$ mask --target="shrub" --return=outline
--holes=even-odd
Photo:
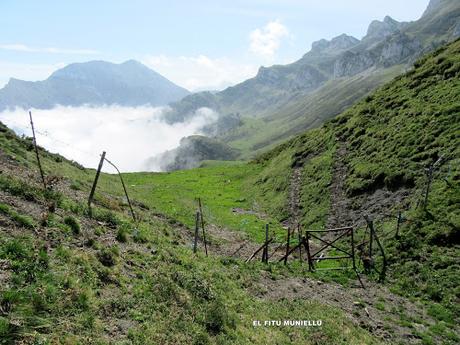
[[[111,267],[115,265],[118,254],[118,248],[116,247],[113,247],[109,248],[105,248],[99,251],[98,256],[99,261],[105,266],[107,267]]]
[[[118,229],[116,237],[117,241],[124,243],[126,243],[128,240],[128,230],[126,226],[123,226]]]
[[[78,235],[80,232],[80,226],[78,222],[75,218],[71,216],[68,216],[64,218],[64,224],[65,224],[70,227],[71,231],[72,229],[73,234]]]
[[[77,190],[81,190],[82,188],[82,183],[79,181],[73,181],[70,185],[70,189],[77,191]]]
[[[223,303],[223,302],[217,300],[212,302],[211,302],[207,309],[205,320],[205,325],[206,329],[210,334],[215,335],[221,333],[228,327],[235,328],[235,321],[228,313]]]
[[[115,228],[121,223],[120,219],[116,216],[116,214],[110,211],[104,210],[95,209],[95,211],[93,217],[94,219],[99,221],[104,222],[110,227]]]

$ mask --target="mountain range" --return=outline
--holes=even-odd
[[[456,0],[432,0],[421,18],[412,22],[399,22],[386,15],[382,22],[376,20],[370,23],[366,34],[361,40],[345,34],[336,37],[330,40],[323,39],[313,43],[310,51],[297,61],[287,65],[277,65],[267,68],[262,66],[255,77],[217,93],[204,92],[192,94],[173,104],[171,112],[166,115],[169,122],[181,121],[192,115],[199,107],[208,107],[219,113],[222,121],[237,116],[241,121],[226,121],[234,124],[216,132],[211,130],[209,134],[242,152],[242,158],[249,158],[260,152],[265,151],[288,138],[309,128],[316,127],[328,119],[334,117],[356,101],[384,83],[408,69],[419,56],[460,36],[460,2]]]
[[[120,64],[116,64],[103,61],[92,61],[84,63],[74,63],[56,71],[47,80],[34,82],[11,79],[5,87],[0,90],[0,110],[15,107],[46,109],[58,104],[67,106],[94,105],[105,105],[116,104],[126,106],[150,105],[154,106],[165,105],[171,102],[179,100],[190,93],[187,90],[176,85],[156,72],[136,61],[130,60]]]
[[[231,156],[220,159],[234,159],[234,152],[239,152],[238,159],[247,159],[266,151],[287,139],[307,129],[320,126],[324,121],[334,117],[379,86],[412,67],[413,62],[420,56],[460,36],[460,2],[456,0],[431,0],[421,18],[412,22],[400,22],[386,15],[382,21],[375,20],[370,23],[366,34],[361,40],[344,33],[330,40],[322,39],[313,43],[310,51],[294,63],[260,68],[256,76],[219,92],[205,91],[191,94],[142,64],[133,60],[120,64],[97,61],[73,64],[57,71],[44,81],[31,82],[12,79],[0,92],[0,110],[10,107],[37,108],[50,108],[57,104],[74,106],[116,104],[127,106],[150,105],[156,106],[169,104],[171,109],[164,114],[164,119],[170,123],[181,122],[195,115],[197,109],[208,107],[220,115],[216,122],[203,128],[203,134],[211,138],[207,143],[207,147],[213,143],[217,146],[205,152],[232,152]],[[193,162],[198,165],[201,160],[209,159],[198,146],[187,150],[183,145],[179,150],[167,153],[182,155],[187,153],[187,157],[177,157],[177,162]],[[187,140],[182,143],[197,144],[198,140]],[[190,152],[201,152],[195,157],[189,157]],[[220,147],[228,147],[232,149],[222,151]],[[177,169],[181,165],[173,164]],[[191,166],[187,163],[183,168]]]

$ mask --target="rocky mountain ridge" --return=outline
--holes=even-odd
[[[420,56],[460,36],[460,2],[453,0],[432,1],[421,18],[412,22],[399,22],[389,16],[385,16],[383,20],[370,22],[366,35],[360,40],[344,33],[330,40],[323,39],[313,43],[311,50],[300,59],[292,64],[261,67],[255,77],[217,93],[198,93],[190,95],[178,102],[172,104],[172,110],[166,116],[169,122],[181,121],[192,114],[200,107],[209,107],[224,116],[231,113],[237,113],[242,117],[242,123],[239,127],[229,128],[224,136],[217,137],[234,147],[242,150],[248,158],[255,153],[312,126],[317,126],[327,119],[335,116],[348,106],[378,86],[410,68],[413,62]],[[324,101],[328,99],[335,103]]]

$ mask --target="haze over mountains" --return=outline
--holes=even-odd
[[[170,104],[171,110],[165,109],[162,118],[171,125],[191,121],[201,108],[208,108],[218,115],[217,121],[212,124],[206,124],[200,133],[213,138],[204,145],[198,145],[203,139],[182,141],[182,146],[175,151],[168,150],[169,157],[176,155],[174,168],[190,168],[190,162],[199,165],[201,160],[213,159],[215,152],[233,152],[227,157],[219,155],[219,159],[235,159],[234,152],[239,152],[238,158],[250,158],[309,128],[316,127],[338,114],[376,88],[409,68],[418,57],[460,36],[460,2],[456,0],[431,0],[421,19],[411,22],[399,22],[386,15],[382,21],[375,20],[370,23],[366,34],[361,40],[344,33],[330,40],[322,39],[313,43],[310,51],[294,63],[260,68],[255,77],[219,92],[200,92],[192,94],[138,62],[131,60],[119,65],[101,61],[73,64],[55,72],[45,81],[29,82],[12,79],[0,92],[0,110],[10,107],[48,109],[56,105],[77,106],[86,105],[95,106],[115,104],[125,106],[149,105],[154,106]],[[184,147],[184,143],[195,146],[191,148]],[[220,150],[227,146],[233,150]],[[183,167],[178,162],[187,162]],[[192,152],[199,152],[195,157]]]
[[[257,75],[253,78],[215,94],[204,92],[190,95],[172,105],[173,109],[168,116],[169,122],[180,121],[189,116],[199,107],[209,107],[220,113],[223,117],[237,114],[243,119],[238,126],[228,128],[217,135],[219,139],[242,151],[244,156],[249,157],[261,150],[265,150],[287,138],[308,128],[318,126],[327,119],[334,117],[354,102],[380,85],[409,68],[417,57],[435,48],[460,36],[460,2],[455,0],[432,0],[421,18],[413,22],[399,22],[387,16],[381,21],[374,21],[370,23],[367,33],[361,40],[344,34],[334,38],[330,41],[323,39],[313,43],[311,50],[296,62],[288,65],[278,65],[267,68],[261,67]]]
[[[154,106],[165,105],[171,102],[176,101],[189,94],[187,90],[175,84],[137,61],[130,60],[120,64],[115,64],[103,61],[93,61],[85,63],[77,63],[69,65],[55,72],[47,79],[43,81],[33,82],[11,79],[5,87],[0,90],[0,110],[14,107],[48,109],[58,105],[72,106],[89,105],[110,105],[115,104],[125,106],[132,106],[149,105]]]

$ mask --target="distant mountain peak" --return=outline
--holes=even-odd
[[[325,39],[320,40],[315,42],[313,42],[311,51],[315,53],[324,53],[329,54],[338,53],[344,50],[349,49],[359,43],[360,41],[354,37],[346,34],[342,34],[333,38],[329,41]]]
[[[423,16],[424,16],[438,9],[442,3],[444,1],[442,0],[430,0],[430,1],[426,9],[423,14]]]
[[[134,59],[129,59],[122,63],[122,65],[143,65],[142,63]]]
[[[363,40],[372,40],[379,41],[393,34],[399,30],[407,24],[403,22],[399,22],[388,15],[384,17],[383,21],[375,20],[371,22],[368,28],[367,33]]]
[[[391,25],[397,25],[400,23],[388,15],[387,14],[384,18],[383,22]]]
[[[190,93],[186,90],[176,85],[153,70],[135,60],[129,60],[119,64],[97,60],[70,64],[56,71],[46,80],[33,83],[12,78],[4,88],[0,90],[0,110],[17,106],[25,108],[33,107],[42,109],[51,108],[56,105],[78,106],[83,104],[100,105],[118,104],[128,106],[136,106],[148,104],[153,106],[164,105],[176,101]]]

